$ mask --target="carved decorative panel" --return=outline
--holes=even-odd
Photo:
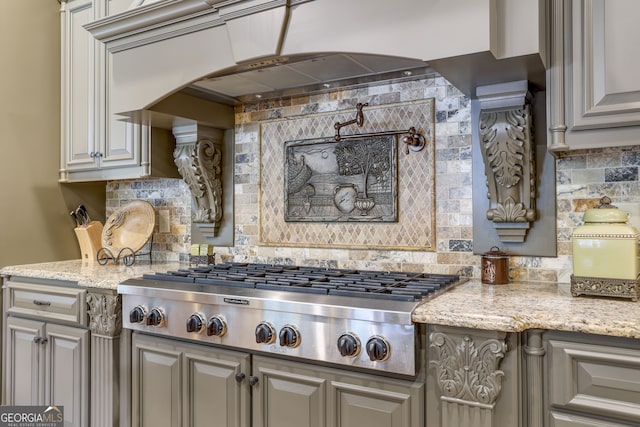
[[[351,221],[335,222],[285,221],[286,203],[283,188],[285,188],[284,167],[286,161],[284,145],[286,141],[326,138],[333,136],[335,123],[349,120],[353,117],[352,107],[348,106],[343,112],[319,113],[284,119],[276,119],[262,122],[260,132],[261,139],[260,168],[260,243],[264,245],[284,246],[333,247],[420,250],[434,251],[436,243],[435,228],[435,154],[434,98],[419,101],[368,107],[365,124],[356,133],[382,132],[391,129],[408,129],[413,126],[428,139],[423,151],[409,153],[397,152],[397,222],[379,223]]]
[[[337,142],[332,139],[289,141],[285,143],[285,205],[285,221],[349,221],[390,222],[397,221],[397,136],[371,136]]]
[[[436,376],[443,400],[454,399],[459,403],[465,403],[492,408],[501,391],[504,372],[498,369],[507,349],[505,341],[490,338],[478,344],[469,336],[465,336],[458,342],[451,337],[441,332],[435,332],[430,335],[431,347],[436,350],[437,356],[431,363],[436,368]]]
[[[480,149],[484,161],[486,181],[488,189],[487,196],[490,200],[489,208],[486,212],[487,219],[491,221],[501,242],[524,242],[530,227],[537,218],[536,205],[536,191],[537,181],[535,161],[535,146],[533,138],[527,81],[509,84],[489,86],[478,88],[478,95],[481,109],[479,120]]]
[[[176,146],[174,150],[174,161],[182,178],[188,186],[191,194],[193,203],[192,221],[207,237],[216,237],[223,215],[222,159],[222,134],[220,130],[194,125],[175,126],[173,132],[176,139]]]
[[[93,336],[100,336],[113,337],[120,334],[122,327],[122,317],[121,296],[117,294],[92,293],[88,293],[87,298],[89,321],[89,326]]]

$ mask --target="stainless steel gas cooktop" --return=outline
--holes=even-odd
[[[226,263],[146,275],[141,278],[127,280],[117,287],[123,298],[124,327],[138,331],[215,344],[251,351],[273,353],[278,355],[407,375],[416,375],[416,329],[411,321],[411,313],[418,304],[466,280],[456,275],[369,271],[278,265]]]

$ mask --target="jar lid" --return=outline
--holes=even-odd
[[[500,250],[497,246],[493,246],[489,251],[483,254],[482,255],[482,256],[490,258],[499,258],[508,257],[508,254],[504,252],[500,251]]]
[[[619,209],[615,206],[611,204],[611,198],[605,196],[600,199],[600,204],[595,208],[587,210],[584,215],[584,223],[626,223],[628,219],[627,213]]]

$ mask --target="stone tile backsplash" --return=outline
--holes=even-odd
[[[386,84],[368,88],[338,91],[317,95],[288,98],[243,105],[236,108],[235,173],[235,247],[216,247],[218,260],[319,265],[328,267],[456,273],[480,277],[480,256],[473,255],[471,131],[471,115],[470,100],[444,79],[438,76],[429,79],[395,84]],[[262,122],[277,120],[286,126],[286,120],[312,114],[345,110],[351,112],[357,102],[368,102],[372,106],[416,102],[430,98],[435,98],[435,251],[393,249],[389,250],[375,249],[375,242],[367,249],[285,246],[268,246],[260,243],[260,134]],[[512,257],[510,261],[511,280],[527,280],[568,282],[571,272],[571,234],[573,229],[582,223],[582,212],[596,204],[602,195],[608,195],[614,202],[640,203],[640,185],[638,179],[640,146],[577,151],[556,160],[558,257]],[[190,213],[191,199],[186,186],[181,180],[151,179],[107,182],[107,216],[119,206],[133,199],[149,200],[156,208],[170,210],[171,233],[154,233],[153,257],[159,260],[187,260],[190,246]],[[424,210],[433,206],[418,206]]]

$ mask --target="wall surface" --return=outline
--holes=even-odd
[[[3,2],[0,17],[0,125],[0,145],[2,149],[0,164],[0,197],[2,201],[0,212],[0,266],[78,258],[79,252],[68,207],[76,205],[81,200],[90,200],[99,212],[98,202],[104,204],[104,183],[101,187],[91,186],[63,187],[57,183],[60,153],[60,42],[59,3],[54,0],[22,0]]]
[[[216,247],[217,259],[225,261],[283,263],[366,269],[460,273],[479,278],[481,256],[473,255],[471,115],[470,100],[442,77],[425,80],[310,96],[243,105],[236,110],[235,215],[235,247]],[[286,126],[286,119],[332,111],[353,111],[356,102],[368,102],[372,106],[394,105],[426,99],[435,98],[435,188],[436,242],[434,251],[331,248],[265,245],[260,239],[261,129],[263,124],[276,121]],[[640,203],[640,184],[638,170],[640,163],[640,145],[630,147],[580,151],[557,160],[557,257],[510,257],[510,273],[513,280],[557,281],[568,282],[571,272],[571,233],[582,221],[583,212],[595,204],[602,195],[609,195],[615,203],[626,203],[636,206]],[[162,259],[187,259],[190,242],[187,207],[190,201],[185,183],[169,180],[109,182],[107,197],[108,210],[133,198],[149,198],[157,205],[171,210],[172,235],[159,236],[157,256]],[[427,204],[412,209],[433,209]],[[326,128],[326,134],[331,135],[334,129]],[[400,146],[399,156],[405,155]]]

